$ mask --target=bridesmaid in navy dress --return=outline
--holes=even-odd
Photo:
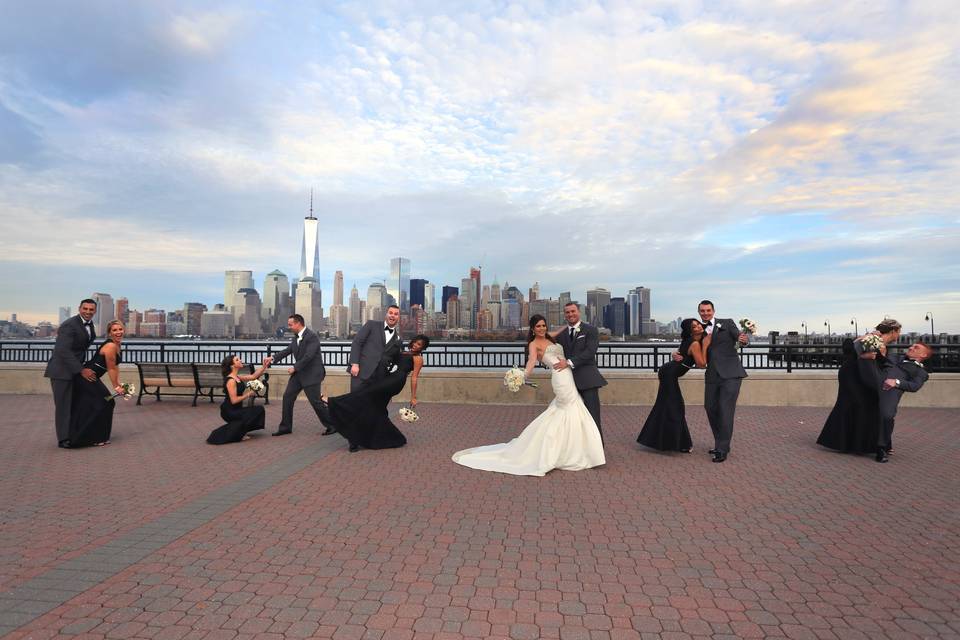
[[[419,374],[423,364],[422,352],[429,346],[429,338],[423,334],[412,337],[409,346],[409,351],[402,353],[396,363],[396,369],[374,383],[354,392],[331,398],[321,397],[323,404],[321,418],[325,425],[333,428],[349,442],[349,451],[354,452],[360,449],[381,449],[403,447],[407,441],[404,435],[389,418],[388,404],[404,387],[409,375],[411,379],[411,406],[416,406],[416,396]]]
[[[712,337],[705,334],[703,326],[697,319],[687,318],[681,324],[681,344],[678,351],[683,357],[682,361],[669,361],[658,370],[659,384],[657,398],[637,439],[639,444],[662,451],[677,451],[688,453],[692,450],[692,440],[685,416],[685,406],[678,380],[690,369],[695,367],[706,368],[706,354]]]
[[[124,393],[120,383],[118,365],[122,362],[121,345],[125,330],[122,322],[115,320],[107,325],[107,339],[101,344],[93,358],[82,366],[93,370],[98,377],[91,382],[79,375],[75,376],[71,415],[70,434],[69,441],[72,448],[88,446],[102,446],[110,442],[115,401],[114,395]],[[109,388],[100,380],[106,374],[111,384]]]
[[[238,355],[227,355],[221,363],[222,373],[224,377],[224,400],[221,406],[220,415],[227,423],[213,430],[207,438],[207,443],[217,445],[231,443],[249,439],[249,432],[265,428],[265,408],[259,405],[244,406],[244,401],[254,396],[254,391],[246,388],[246,383],[260,377],[266,369],[266,362],[251,375],[239,373],[244,364]]]

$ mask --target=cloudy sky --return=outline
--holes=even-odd
[[[639,284],[653,289],[653,316],[663,321],[692,314],[699,298],[713,298],[721,316],[754,316],[763,329],[847,329],[854,316],[861,328],[888,315],[921,332],[931,311],[938,330],[960,331],[960,59],[957,34],[960,12],[955,0],[847,2],[783,1],[545,2],[135,2],[0,0],[0,317],[56,320],[56,310],[98,290],[128,297],[133,308],[178,308],[184,301],[221,302],[224,269],[253,269],[258,288],[274,267],[297,276],[301,230],[311,187],[322,238],[321,278],[326,306],[336,268],[361,289],[387,275],[390,256],[410,257],[414,276],[456,286],[472,265],[483,264],[484,278],[527,288],[536,280],[547,295],[604,286],[618,296]]]

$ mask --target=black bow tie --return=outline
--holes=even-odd
[[[385,326],[384,329],[387,332],[392,334],[394,331],[394,329],[388,326]]]
[[[84,323],[84,326],[88,327],[92,327],[92,321],[88,321]]]

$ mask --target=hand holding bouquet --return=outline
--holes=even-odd
[[[539,386],[535,383],[526,381],[524,371],[515,366],[505,373],[504,378],[504,385],[511,393],[516,393],[525,385],[535,388]]]
[[[257,379],[253,379],[246,383],[246,387],[257,395],[261,395],[265,390],[265,385],[261,381]]]
[[[882,353],[886,347],[885,343],[879,335],[875,334],[869,334],[862,338],[861,341],[865,353],[875,352],[873,353]]]
[[[742,318],[739,322],[740,327],[742,332],[751,335],[751,336],[757,334],[758,328],[756,322],[749,318]],[[740,343],[741,349],[745,343],[745,342]]]
[[[135,392],[136,388],[134,384],[128,382],[119,384],[119,390],[106,397],[105,400],[113,400],[114,398],[121,397],[126,400],[130,398]]]

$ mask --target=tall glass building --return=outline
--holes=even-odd
[[[387,284],[387,290],[403,313],[409,311],[410,307],[410,259],[401,257],[391,259],[390,277]]]
[[[315,287],[319,279],[319,257],[318,234],[318,219],[313,215],[312,196],[311,192],[310,208],[309,215],[304,218],[304,223],[300,272],[298,280],[302,280],[308,277],[313,278]]]

